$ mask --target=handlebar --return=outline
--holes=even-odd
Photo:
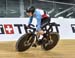
[[[33,27],[36,27],[32,24],[29,24],[28,28],[29,26],[29,29],[32,29],[36,31],[36,28]]]
[[[29,29],[32,29],[30,30],[29,31],[30,33],[34,33],[36,30],[37,29],[33,27],[36,27],[32,24],[29,24],[27,27],[25,24],[25,32],[28,33],[28,28]],[[34,31],[31,31],[32,30]]]

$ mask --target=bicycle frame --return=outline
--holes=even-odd
[[[38,38],[39,38],[36,32],[36,28],[33,27],[35,26],[31,24],[28,28],[26,25],[24,26],[26,33],[27,34],[22,35],[17,42],[16,46],[18,51],[25,51],[26,50],[33,44],[41,45],[41,47],[45,50],[49,50],[53,48],[57,43],[59,38],[58,34],[55,34],[52,29],[52,34],[51,31],[49,33],[49,29],[51,29],[53,25],[50,23],[48,23],[44,25],[44,27],[43,25],[41,29],[45,31],[46,31],[43,35],[42,39],[41,37],[42,41],[42,44],[40,44]],[[46,25],[47,26],[48,24],[49,28],[47,29]],[[52,41],[52,45],[51,43]],[[28,30],[29,29],[31,30]],[[31,37],[31,38],[30,39],[30,37]],[[51,40],[51,38],[52,38],[52,39]],[[53,41],[54,41],[54,42],[53,43]],[[48,45],[49,45],[49,46],[48,47]]]

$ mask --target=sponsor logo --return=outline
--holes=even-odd
[[[75,32],[75,24],[71,24],[71,27],[74,34]]]
[[[14,30],[12,25],[10,24],[4,24],[5,33],[8,34],[14,34]]]
[[[26,31],[25,24],[0,24],[0,34],[15,34],[15,30],[18,31],[19,35],[20,34],[24,33],[25,32],[26,34]],[[54,24],[56,25],[52,25],[55,27],[56,31],[56,32],[60,32],[59,31],[58,27],[61,25],[58,24]],[[24,29],[24,32],[23,33],[22,28]],[[53,28],[53,27],[52,26],[52,28]]]

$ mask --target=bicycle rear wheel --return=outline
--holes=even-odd
[[[20,37],[16,44],[16,49],[18,52],[22,52],[27,50],[28,49],[29,49],[32,44],[34,40],[34,35],[29,33],[30,34],[25,34]]]
[[[52,33],[48,35],[48,36],[43,38],[42,45],[41,44],[42,49],[46,50],[46,51],[51,49],[55,47],[57,44],[59,40],[59,34],[55,32],[52,32]]]

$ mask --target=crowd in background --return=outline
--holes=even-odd
[[[75,4],[69,3],[59,2],[53,1],[52,3],[52,0],[50,1],[45,1],[41,0],[43,1],[39,0],[0,0],[0,16],[1,18],[8,17],[26,17],[25,11],[26,7],[31,6],[29,5],[34,5],[35,7],[44,9],[46,12],[47,10],[47,12],[51,17],[55,18],[59,17],[70,18],[75,18]]]

